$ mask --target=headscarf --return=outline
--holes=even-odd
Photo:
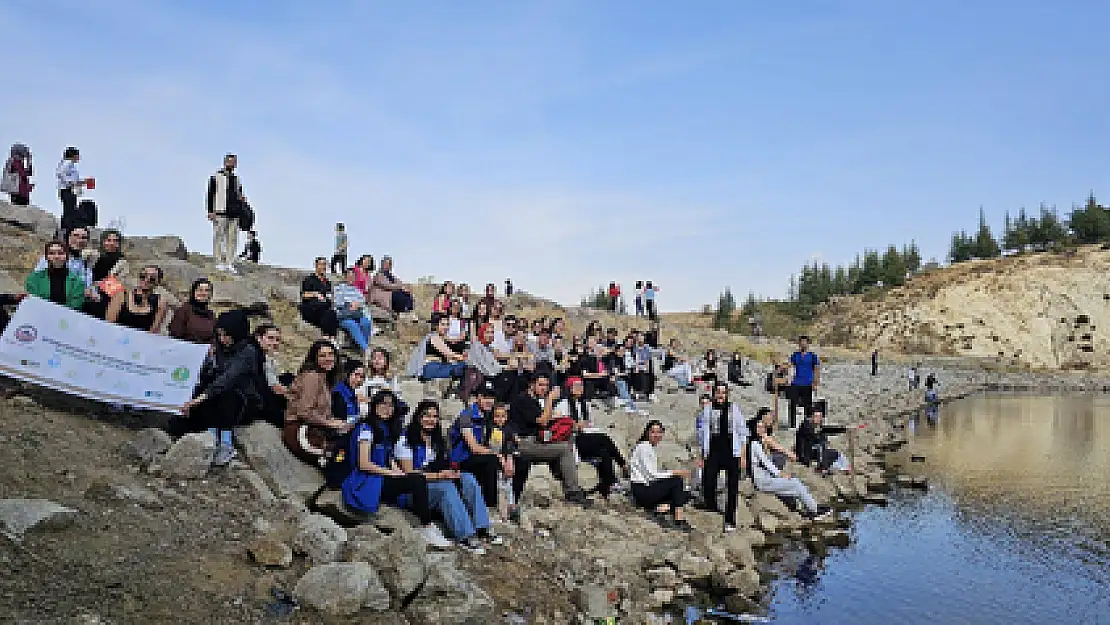
[[[224,330],[227,335],[232,338],[234,344],[250,338],[250,326],[247,314],[243,311],[237,309],[224,312],[219,315],[216,321],[215,328]]]
[[[21,143],[16,143],[11,146],[10,155],[12,159],[17,159],[28,158],[31,154],[29,148],[25,145]]]
[[[196,292],[199,286],[203,284],[208,284],[211,290],[212,284],[207,278],[200,278],[195,280],[190,288],[188,302],[195,314],[204,317],[210,317],[214,314],[209,307],[210,302],[201,302],[196,299]],[[244,321],[246,321],[246,316],[244,313]]]
[[[112,229],[106,229],[100,235],[101,250],[97,259],[92,268],[92,272],[94,283],[106,278],[111,274],[116,265],[123,257],[122,250],[123,240],[122,235],[118,230]],[[120,251],[114,252],[109,252],[103,251],[103,245],[108,236],[115,235],[120,239]]]

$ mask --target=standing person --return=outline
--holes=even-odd
[[[224,156],[223,167],[209,178],[207,197],[207,215],[213,226],[213,255],[217,270],[236,274],[233,264],[237,247],[237,239],[239,228],[238,221],[243,205],[246,201],[239,178],[235,173],[238,158],[233,153]]]
[[[257,234],[255,230],[250,230],[247,235],[247,241],[242,252],[239,256],[239,258],[256,264],[260,262],[260,257],[262,250],[260,243],[257,238]]]
[[[650,281],[646,281],[644,289],[644,297],[647,315],[652,322],[658,320],[656,306],[656,295],[659,289]]]
[[[614,282],[610,282],[608,289],[608,299],[609,311],[613,313],[617,312],[617,306],[621,291],[619,285]]]
[[[57,185],[62,208],[62,213],[60,221],[60,232],[66,237],[77,215],[78,196],[82,194],[89,181],[80,177],[78,166],[80,159],[80,151],[75,147],[70,146],[64,150],[62,159],[57,166],[56,173]]]
[[[207,344],[212,342],[215,331],[216,318],[209,305],[213,294],[213,287],[211,282],[205,278],[195,280],[190,289],[188,301],[175,311],[169,325],[168,334],[173,338],[199,344]]]
[[[34,186],[30,179],[33,174],[32,160],[31,153],[28,147],[19,143],[11,145],[10,156],[5,163],[2,173],[3,189],[0,190],[9,194],[10,201],[13,205],[26,206],[30,203],[30,194]]]
[[[911,365],[907,373],[908,382],[908,386],[909,390],[914,390],[919,387],[918,376],[918,371],[916,365]]]
[[[510,278],[506,278],[505,283],[505,295],[507,298],[512,296],[514,292],[514,287]]]
[[[871,358],[871,376],[874,377],[878,375],[878,349],[872,351]]]
[[[643,281],[639,280],[635,283],[635,313],[637,317],[641,317],[645,315],[644,294],[644,285]]]
[[[807,417],[811,414],[813,391],[819,387],[820,381],[820,362],[816,353],[809,351],[809,336],[803,335],[798,339],[799,349],[792,354],[789,361],[793,368],[793,374],[790,392],[789,405],[790,412],[789,416],[790,428],[794,430],[797,426],[797,408],[802,407]]]
[[[739,406],[729,400],[729,386],[722,381],[714,386],[712,403],[703,410],[696,423],[696,429],[700,443],[702,457],[698,463],[702,469],[702,491],[706,509],[712,512],[718,511],[717,488],[719,472],[725,470],[727,487],[724,517],[724,532],[736,531],[736,511],[738,503],[740,474],[746,465],[744,452],[748,429]]]
[[[344,223],[340,222],[335,225],[335,250],[331,259],[330,268],[332,274],[339,274],[345,272],[346,268],[348,244],[348,239]],[[338,264],[338,271],[336,268]]]

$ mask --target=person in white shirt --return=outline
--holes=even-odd
[[[60,236],[67,236],[77,216],[78,196],[82,194],[88,183],[87,179],[82,179],[79,174],[78,165],[80,158],[80,151],[75,147],[68,147],[64,150],[63,157],[56,169],[57,186],[62,207],[62,212],[60,220]]]
[[[757,490],[764,492],[798,499],[804,509],[804,513],[809,519],[816,520],[827,517],[831,512],[828,508],[817,505],[807,488],[799,479],[779,470],[772,460],[770,454],[763,441],[766,434],[766,427],[762,419],[755,417],[747,423],[752,434],[747,443],[752,479]]]
[[[631,484],[633,499],[637,505],[653,510],[654,517],[662,526],[691,532],[692,527],[684,517],[683,507],[689,498],[684,485],[684,479],[691,477],[691,472],[685,469],[659,470],[655,449],[662,439],[665,429],[660,421],[653,419],[648,422],[637,444],[633,450],[630,462]],[[668,512],[673,519],[667,517]]]

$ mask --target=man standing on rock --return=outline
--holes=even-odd
[[[238,221],[242,206],[246,201],[239,178],[234,172],[237,165],[237,157],[233,154],[227,154],[224,158],[223,167],[210,177],[207,195],[207,215],[213,226],[213,255],[217,270],[236,273],[233,263],[237,252],[237,237],[239,229]]]
[[[793,368],[793,374],[789,400],[789,420],[791,429],[797,429],[797,407],[802,406],[807,417],[812,414],[812,403],[813,391],[819,387],[820,381],[820,362],[818,356],[813,352],[809,351],[809,337],[802,334],[799,338],[799,349],[790,356],[790,363]]]

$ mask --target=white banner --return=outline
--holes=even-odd
[[[0,374],[95,400],[169,412],[179,412],[179,407],[190,398],[209,346],[194,344],[109,323],[35,297],[27,297],[21,302],[0,339]]]

